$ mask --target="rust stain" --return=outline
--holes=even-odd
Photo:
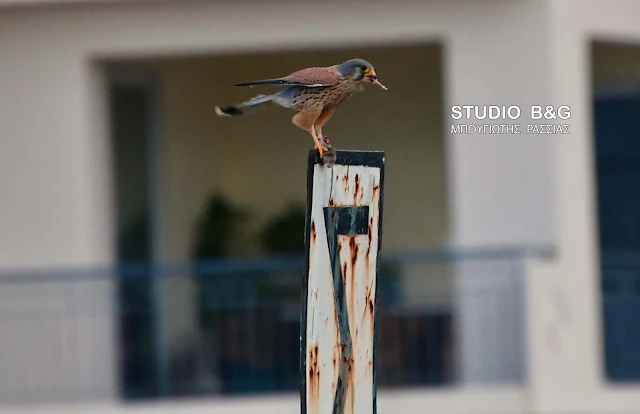
[[[343,182],[345,186],[346,189],[348,186],[348,175],[344,175],[343,178]],[[336,179],[337,181],[337,176]]]
[[[349,248],[351,256],[351,271],[349,283],[350,290],[348,298],[349,314],[354,316],[357,292],[355,286],[356,276],[356,265],[358,257],[358,245],[356,242],[355,237],[351,237],[349,240]],[[353,318],[354,323],[356,318]],[[357,337],[357,331],[356,334]]]
[[[355,272],[355,267],[357,260],[358,250],[358,246],[356,242],[354,237],[349,238],[349,244],[351,256],[352,271]]]
[[[319,384],[320,374],[318,360],[318,345],[316,345],[310,350],[309,359],[309,389],[310,407],[317,407],[319,404],[319,390],[320,382]]]
[[[371,286],[367,286],[365,299],[366,305],[362,317],[361,325],[365,324],[365,319],[369,314],[371,325],[371,332],[373,332],[373,319],[375,308],[374,302],[372,296],[373,291]]]
[[[372,204],[377,205],[375,206],[379,208],[379,196],[380,186],[376,184],[373,188],[372,200]],[[373,223],[373,217],[370,217],[369,232],[369,245],[371,246]],[[379,248],[381,245],[381,241],[379,241]]]
[[[375,319],[374,315],[375,309],[375,305],[373,299],[370,294],[368,298],[369,321],[370,332],[374,335],[375,327]]]
[[[365,302],[366,304],[361,320],[360,325],[363,325],[368,322],[369,324],[371,335],[374,331],[374,326],[375,320],[374,316],[375,308],[374,299],[372,296],[374,292],[373,291],[372,286],[368,286],[366,290]]]
[[[342,354],[342,347],[338,344],[340,344],[340,325],[338,312],[336,308],[334,307],[335,332],[336,343],[334,351],[334,360],[335,358],[334,366],[337,370],[337,364],[339,359]]]
[[[333,358],[333,371],[334,379],[337,378],[338,382],[336,387],[341,387],[341,380],[339,376],[340,366],[340,362],[343,348],[341,345],[340,335],[339,316],[336,308],[334,312],[335,324],[335,338]],[[335,387],[334,392],[336,388]]]
[[[344,289],[346,289],[347,273],[347,264],[343,262],[342,267],[342,284]],[[341,258],[342,244],[338,242],[337,251],[337,260],[341,262]]]
[[[312,243],[315,243],[316,239],[317,236],[316,231],[315,221],[312,221],[311,224],[311,233]]]
[[[333,372],[334,378],[332,381],[332,387],[333,393],[334,395],[337,388],[337,385],[341,384],[341,380],[339,376],[340,364],[340,353],[341,355],[339,343],[334,345],[333,360]],[[337,331],[337,339],[339,342],[339,328]]]
[[[343,284],[346,289],[346,282],[348,274],[347,271],[347,265],[348,264],[344,263],[342,269]]]
[[[355,382],[355,369],[354,371],[355,360],[353,354],[348,361],[347,388],[345,394],[346,399],[348,403],[345,406],[345,412],[350,413],[354,413],[355,393],[354,394]]]
[[[332,195],[329,199],[329,206],[335,206],[335,202],[333,197]]]

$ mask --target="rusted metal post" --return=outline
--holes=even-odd
[[[300,364],[301,370],[301,414],[377,414],[376,391],[376,280],[382,231],[382,197],[385,157],[383,152],[337,151],[335,163],[330,167],[322,164],[316,150],[309,152],[306,232],[306,270],[302,291]]]

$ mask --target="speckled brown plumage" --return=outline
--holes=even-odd
[[[280,78],[270,79],[241,83],[235,86],[277,85],[288,86],[283,91],[270,95],[261,95],[241,104],[224,107],[216,107],[216,113],[220,116],[235,116],[248,113],[268,103],[274,103],[286,108],[292,109],[299,112],[292,119],[293,124],[307,131],[311,134],[320,157],[327,151],[328,139],[322,135],[322,128],[334,113],[337,107],[349,99],[354,93],[362,91],[365,83],[371,83],[386,89],[378,80],[373,65],[361,59],[352,59],[341,64],[325,67],[314,67],[302,69]],[[319,138],[323,138],[325,145],[320,144]]]
[[[329,86],[313,88],[300,88],[294,96],[292,103],[290,108],[296,110],[303,110],[310,107],[319,106],[326,108],[334,108],[349,99],[356,91],[361,90],[362,81],[355,81],[347,77],[338,75],[336,81],[333,85]]]
[[[302,69],[292,73],[282,79],[293,84],[310,86],[311,85],[333,85],[337,83],[340,75],[335,68],[335,66],[327,68],[323,67],[315,67]]]

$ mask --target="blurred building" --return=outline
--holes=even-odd
[[[330,65],[358,56],[371,61],[389,92],[370,87],[344,105],[324,130],[337,148],[386,151],[383,260],[380,274],[378,384],[379,412],[430,413],[640,413],[640,165],[640,138],[635,120],[640,110],[640,3],[630,0],[456,1],[446,0],[353,2],[228,1],[0,0],[0,412],[127,412],[141,408],[196,412],[298,412],[299,303],[307,153],[313,141],[290,123],[291,112],[274,107],[241,119],[218,119],[212,108],[246,99],[258,90],[232,87],[242,81],[280,76],[306,66]],[[524,110],[519,120],[452,120],[452,105],[516,105]],[[570,106],[571,119],[535,120],[527,112],[532,105]],[[470,134],[469,124],[508,124],[523,123],[522,134]],[[569,124],[570,134],[528,134],[525,125]]]

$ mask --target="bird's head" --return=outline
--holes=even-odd
[[[337,66],[338,71],[344,76],[350,77],[357,81],[362,81],[374,84],[385,90],[388,90],[383,84],[378,81],[374,67],[368,62],[362,59],[351,59]]]

